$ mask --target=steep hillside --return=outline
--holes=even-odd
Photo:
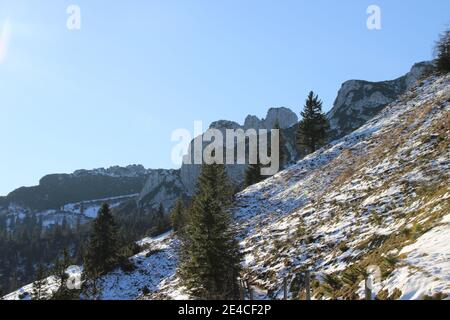
[[[374,291],[381,298],[415,299],[438,295],[446,296],[450,295],[450,223],[450,189],[448,184],[450,171],[450,76],[426,80],[407,93],[358,130],[300,161],[295,165],[273,177],[240,193],[234,211],[238,226],[241,230],[242,246],[245,252],[245,277],[250,280],[260,298],[281,297],[283,279],[287,276],[288,283],[293,286],[295,277],[308,268],[316,279],[313,283],[315,298],[329,297],[329,285],[325,284],[326,274],[337,277],[340,288],[333,295],[341,298],[362,297],[361,287],[362,275],[359,271],[371,266],[379,267],[380,275]],[[176,277],[171,281],[164,283],[157,297],[171,297],[172,292],[179,292]]]
[[[241,232],[241,244],[245,255],[243,276],[250,281],[258,299],[278,298],[282,296],[283,278],[287,281],[292,299],[297,277],[308,268],[313,276],[312,288],[314,298],[359,298],[363,296],[362,285],[364,271],[375,270],[374,295],[381,299],[393,298],[397,299],[450,298],[450,189],[449,185],[450,163],[450,75],[442,77],[432,77],[420,83],[387,107],[378,115],[353,133],[332,143],[275,176],[240,193],[233,211],[237,226]],[[177,240],[168,234],[158,239],[146,239],[140,244],[147,245],[144,251],[131,259],[137,268],[129,274],[118,269],[102,278],[103,298],[114,299],[178,299],[186,296],[176,276]],[[18,298],[23,289],[6,297],[11,300]],[[143,295],[145,286],[151,293]]]
[[[259,287],[271,291],[276,296],[283,278],[288,276],[289,282],[304,269],[310,269],[320,281],[326,273],[341,277],[349,274],[356,277],[354,284],[343,286],[336,295],[347,298],[357,291],[359,276],[356,266],[363,270],[373,264],[381,269],[382,282],[377,290],[387,289],[391,295],[396,288],[401,291],[400,297],[406,299],[441,293],[450,295],[450,259],[450,228],[449,224],[450,204],[449,174],[450,164],[450,77],[427,80],[386,108],[381,114],[353,133],[301,161],[296,165],[269,180],[250,188],[239,195],[236,217],[243,229],[243,246],[246,250],[246,275]],[[318,296],[327,293],[326,286],[317,282],[314,292]]]
[[[363,298],[362,283],[365,272],[374,270],[374,293],[381,299],[393,298],[398,299],[446,298],[450,295],[450,185],[450,76],[425,80],[390,105],[377,116],[355,132],[332,143],[270,179],[249,188],[238,195],[234,214],[241,232],[241,244],[245,253],[245,278],[250,280],[259,298],[280,298],[283,294],[282,284],[285,277],[290,288],[294,288],[298,278],[306,269],[310,270],[314,278],[312,285],[314,298]],[[180,290],[176,276],[170,281],[163,283],[160,292],[152,297],[171,297],[173,292],[177,295]]]

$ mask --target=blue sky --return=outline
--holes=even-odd
[[[446,0],[421,1],[387,0],[353,0],[333,1],[198,0],[124,1],[81,0],[63,1],[0,0],[0,104],[1,126],[0,195],[6,194],[17,187],[37,184],[40,177],[49,173],[63,173],[75,170],[139,163],[152,168],[170,168],[173,143],[170,139],[172,131],[178,128],[193,129],[194,120],[202,120],[206,126],[216,119],[227,119],[242,122],[248,113],[263,117],[270,106],[286,106],[298,113],[309,90],[315,90],[324,101],[325,110],[330,109],[342,82],[350,79],[383,80],[395,78],[407,72],[412,63],[432,58],[432,44],[449,22],[450,2]],[[382,29],[377,32],[366,28],[366,9],[372,3],[381,7]],[[81,7],[81,30],[71,32],[66,28],[67,8],[71,3]]]

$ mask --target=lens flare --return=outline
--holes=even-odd
[[[9,44],[11,35],[11,25],[9,19],[6,19],[6,20],[1,27],[0,32],[0,63],[2,63],[5,61],[7,54]]]

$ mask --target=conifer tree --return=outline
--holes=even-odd
[[[305,148],[308,153],[312,153],[325,144],[329,126],[328,121],[325,115],[322,111],[322,102],[317,95],[316,95],[311,91],[308,96],[303,111],[301,112],[302,120],[299,122],[296,137],[297,149],[302,152]]]
[[[192,295],[197,298],[210,300],[223,299],[232,299],[238,296],[237,278],[240,271],[240,258],[239,247],[229,211],[227,210],[232,203],[231,187],[224,166],[216,164],[203,165],[202,172],[198,180],[196,193],[193,199],[189,212],[185,235],[182,239],[179,274],[185,287],[189,289]]]
[[[64,249],[62,253],[62,257],[56,259],[54,266],[54,274],[56,277],[58,282],[59,288],[54,295],[52,299],[59,300],[66,300],[71,299],[75,296],[67,286],[67,281],[69,277],[67,273],[67,268],[72,264],[71,259],[67,250],[68,249]]]
[[[35,300],[42,300],[45,298],[44,295],[44,288],[47,284],[47,280],[45,277],[45,270],[42,264],[39,264],[37,270],[36,274],[36,278],[37,280],[33,283],[32,290],[32,299]]]
[[[185,210],[184,206],[183,201],[180,197],[176,203],[173,210],[172,211],[171,216],[172,226],[174,231],[177,232],[181,231],[184,227],[186,222]]]
[[[119,259],[119,239],[117,226],[113,217],[107,204],[103,204],[96,219],[92,223],[88,246],[85,259],[84,269],[88,278],[90,274],[94,272],[102,274],[113,269],[113,268],[117,266]]]
[[[436,67],[439,72],[444,73],[448,73],[450,70],[450,29],[448,29],[441,35],[439,40],[436,44],[435,48],[437,57],[436,62]]]
[[[55,263],[54,266],[54,273],[58,280],[60,287],[63,286],[68,277],[67,272],[67,268],[70,266],[71,262],[67,249],[65,248],[62,253],[62,257],[61,258],[57,258]]]

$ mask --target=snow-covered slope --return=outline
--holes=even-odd
[[[99,281],[98,287],[101,294],[97,297],[98,299],[129,300],[139,299],[147,289],[151,292],[155,292],[159,290],[166,279],[173,277],[176,271],[177,259],[175,251],[176,243],[176,239],[171,238],[171,233],[167,233],[155,238],[145,238],[137,243],[144,249],[140,253],[130,258],[130,262],[135,266],[134,270],[129,272],[125,272],[119,268],[102,277]],[[22,288],[3,297],[6,300],[27,300],[31,299],[33,284],[22,287]],[[51,298],[58,288],[58,284],[55,277],[51,276],[47,278],[43,287],[44,297]],[[81,280],[82,267],[71,266],[68,270],[69,275],[74,279]]]
[[[450,282],[448,270],[450,266],[450,227],[449,223],[450,207],[449,169],[450,103],[450,76],[429,79],[386,108],[381,114],[353,133],[306,158],[287,170],[264,182],[248,189],[239,195],[236,216],[244,231],[242,244],[247,254],[245,263],[247,276],[259,287],[272,291],[276,294],[284,277],[291,280],[303,269],[307,268],[320,279],[324,274],[333,274],[339,277],[345,272],[350,274],[353,264],[363,268],[373,265],[380,267],[384,280],[378,290],[387,289],[391,295],[395,288],[402,292],[401,298],[419,298],[423,294],[431,296],[437,293],[450,294]],[[316,295],[321,296],[323,288],[317,282]],[[348,289],[341,292],[343,298],[354,290]]]
[[[307,268],[313,276],[312,287],[314,298],[330,298],[329,280],[332,276],[338,284],[333,293],[335,298],[361,298],[363,294],[363,270],[375,270],[374,294],[381,298],[419,299],[429,297],[445,298],[450,296],[450,196],[449,179],[450,171],[450,76],[429,78],[388,106],[377,116],[353,133],[327,146],[273,177],[238,194],[233,212],[241,232],[241,244],[245,254],[243,276],[251,282],[258,298],[281,298],[283,278],[290,284]],[[114,299],[175,299],[186,297],[175,274],[177,241],[169,234],[159,239],[143,240],[143,244],[148,242],[162,251],[147,249],[131,259],[137,268],[128,274],[118,270],[102,278],[103,298]],[[141,296],[144,285],[150,290],[150,294]],[[18,297],[15,292],[9,298]]]
[[[353,278],[353,283],[341,282],[342,288],[335,293],[339,298],[352,298],[356,292],[361,297],[361,274],[355,271],[374,267],[382,273],[375,281],[374,292],[381,298],[397,294],[396,298],[415,299],[441,294],[446,296],[450,294],[449,270],[450,266],[450,190],[449,186],[450,164],[450,76],[425,80],[386,108],[376,117],[355,132],[329,145],[268,180],[249,188],[238,195],[234,213],[242,233],[242,246],[245,252],[245,277],[249,279],[259,293],[266,292],[265,297],[281,297],[283,280],[286,276],[289,284],[305,269],[309,269],[315,278],[313,282],[313,292],[316,298],[327,297],[327,284],[323,282],[324,275]],[[166,285],[163,291],[168,297],[178,283],[174,278],[174,285]]]

